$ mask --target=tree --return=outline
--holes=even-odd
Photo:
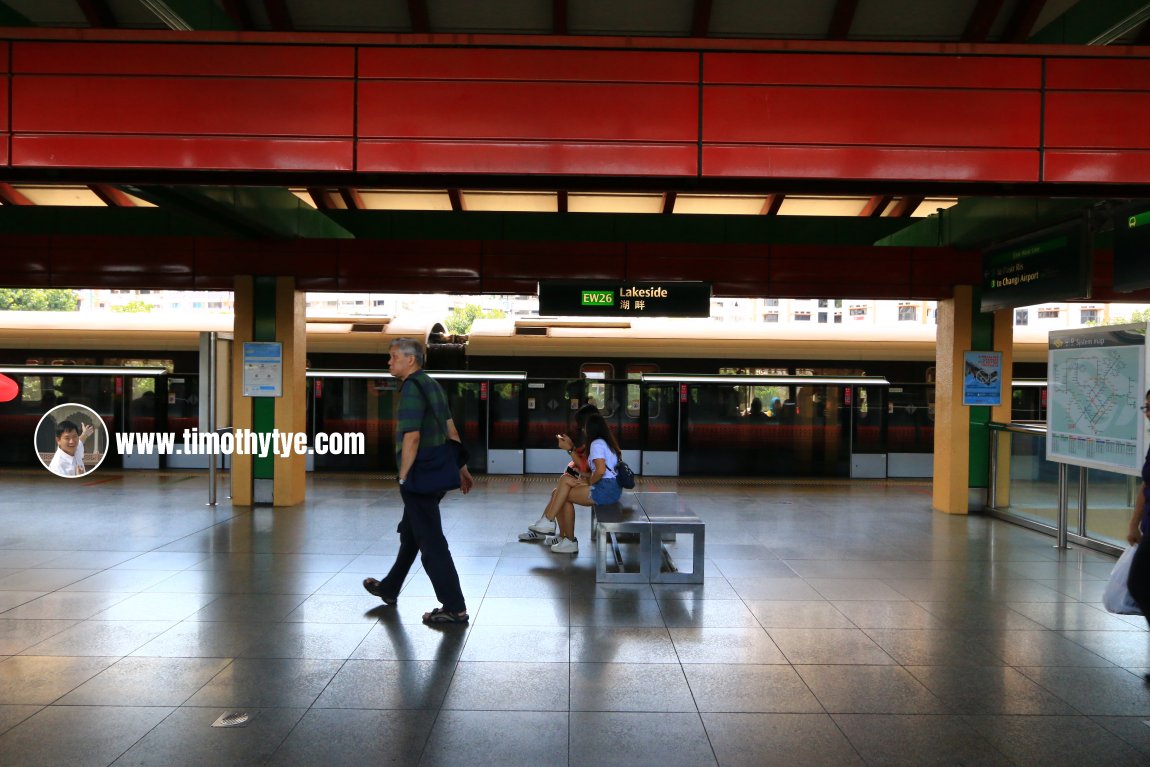
[[[79,298],[76,291],[64,289],[0,289],[0,311],[77,311],[79,306]]]
[[[121,305],[112,306],[111,310],[115,312],[126,313],[145,313],[150,312],[159,306],[139,300],[134,300]]]
[[[1150,309],[1135,310],[1129,318],[1119,316],[1113,317],[1105,323],[1093,322],[1087,324],[1091,326],[1103,324],[1108,325],[1118,325],[1140,323],[1144,323],[1150,321]]]
[[[468,334],[475,320],[481,318],[502,318],[506,316],[505,312],[501,310],[485,310],[477,304],[467,304],[462,307],[454,307],[446,322],[446,327],[449,332],[456,335],[464,335]]]

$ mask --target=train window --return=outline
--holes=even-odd
[[[596,405],[606,416],[613,410],[612,403],[608,401],[606,385],[604,379],[614,378],[614,370],[613,365],[606,363],[583,363],[580,367],[580,375],[587,380],[586,389],[586,399],[588,403]]]
[[[174,372],[174,361],[171,359],[133,358],[104,358],[104,365],[127,367],[163,367],[169,373]]]
[[[641,386],[637,383],[627,385],[627,416],[633,418],[639,418],[640,412]],[[632,364],[627,366],[626,375],[627,380],[639,380],[644,373],[659,373],[659,366],[655,364]],[[652,400],[652,407],[657,406],[657,400]],[[657,413],[649,415],[653,418],[657,417]]]

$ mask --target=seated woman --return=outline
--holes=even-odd
[[[565,483],[572,484],[579,482],[583,476],[589,474],[588,459],[588,447],[585,435],[586,421],[589,416],[599,412],[594,404],[585,404],[576,411],[575,416],[576,429],[574,438],[564,434],[557,435],[558,446],[567,452],[571,458],[564,472],[559,475],[556,489],[552,491],[548,506],[554,499],[559,487]],[[557,541],[555,521],[542,515],[538,521],[529,526],[528,532],[519,535],[519,541],[530,542],[542,541],[546,545],[552,545]]]
[[[589,459],[590,475],[579,481],[561,481],[544,513],[544,520],[557,520],[559,525],[559,538],[551,547],[552,552],[574,554],[578,552],[578,541],[574,534],[575,505],[587,506],[615,503],[621,496],[621,489],[616,481],[615,468],[621,457],[621,451],[605,420],[599,415],[591,415],[586,421],[586,435],[589,446]]]

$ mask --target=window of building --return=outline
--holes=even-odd
[[[913,305],[900,305],[898,308],[898,321],[917,321],[917,306]]]
[[[1090,323],[1097,323],[1101,321],[1101,310],[1094,308],[1085,308],[1081,310],[1080,320],[1083,324]]]
[[[1029,313],[1027,309],[1016,309],[1015,314],[1015,326],[1028,326],[1028,317]]]
[[[1058,308],[1040,308],[1037,312],[1037,317],[1040,319],[1053,319],[1059,317],[1060,311]]]
[[[865,317],[867,313],[866,307],[854,306],[856,307],[850,307],[849,311],[850,317]]]
[[[810,321],[811,317],[810,312],[796,312],[794,316],[794,321],[798,322],[801,321]]]
[[[834,324],[841,324],[842,322],[842,314],[837,312],[834,315]]]
[[[779,299],[775,298],[769,298],[765,300],[768,307],[779,307]]]
[[[835,299],[834,302],[834,308],[842,308],[842,299]]]
[[[818,302],[818,307],[821,308],[827,308],[828,306],[828,300],[826,299],[819,299]]]
[[[777,312],[769,312],[764,315],[764,322],[771,323],[778,323],[779,319],[779,316]]]
[[[828,323],[828,313],[824,311],[825,312],[818,312],[818,322],[824,324]]]

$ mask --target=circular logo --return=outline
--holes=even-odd
[[[38,424],[34,436],[34,448],[39,459],[46,469],[61,477],[76,478],[93,472],[101,465],[109,450],[109,437],[107,428],[101,417],[89,407],[79,404],[69,403],[59,405],[46,412]]]

